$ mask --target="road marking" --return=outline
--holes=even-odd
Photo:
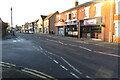
[[[99,52],[95,51],[98,53],[111,56],[118,57],[120,57],[119,55],[112,54],[101,52],[97,51]]]
[[[55,60],[53,60],[54,62],[58,64],[59,63]]]
[[[0,62],[1,63],[10,65],[15,66],[16,66],[16,65],[9,63],[4,62]]]
[[[13,42],[16,42],[16,40],[13,40]]]
[[[90,76],[86,76],[86,78],[92,78]]]
[[[36,76],[47,80],[51,80],[45,77],[32,72],[26,70],[22,70],[23,72],[27,72],[28,73]]]
[[[77,75],[71,72],[70,73],[70,74],[77,78],[79,78]]]
[[[63,69],[68,70],[67,68],[62,65],[60,65]]]
[[[83,74],[73,66],[63,58],[61,56],[60,58],[72,68],[74,69],[72,70],[74,70],[80,74]]]
[[[42,50],[44,49],[40,46],[38,47]]]
[[[0,66],[2,66],[10,68],[12,66],[3,65],[5,64],[0,64]]]
[[[52,79],[56,80],[58,80],[53,77],[43,73],[36,70],[25,68],[24,69],[36,72],[37,73],[41,74],[48,77]]]
[[[42,54],[46,55],[48,54],[44,53]]]

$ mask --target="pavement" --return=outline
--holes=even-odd
[[[61,38],[65,38],[65,40],[71,40],[76,42],[88,44],[95,45],[102,46],[110,48],[119,49],[120,45],[120,43],[116,43],[103,41],[99,39],[89,38],[81,38],[79,39],[75,37],[71,37],[61,36],[57,36],[57,37]],[[50,35],[52,36],[56,36],[57,35]]]

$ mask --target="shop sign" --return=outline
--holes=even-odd
[[[68,21],[70,22],[65,22],[65,25],[77,25],[77,21]]]
[[[91,25],[96,24],[96,19],[92,19],[88,20],[84,20],[84,25]]]

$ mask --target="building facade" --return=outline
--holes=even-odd
[[[55,25],[54,25],[56,21],[55,22],[56,18],[56,15],[60,12],[57,11],[47,16],[44,20],[44,33],[51,34],[55,34],[56,30],[55,32]]]
[[[47,16],[44,15],[40,15],[40,17],[37,23],[38,27],[38,31],[36,32],[40,33],[44,33],[44,20]]]
[[[119,0],[109,0],[107,1],[100,1],[92,2],[94,1],[87,2],[83,4],[79,5],[74,5],[76,6],[72,8],[61,13],[56,16],[56,25],[55,23],[56,29],[56,35],[61,35],[61,33],[65,36],[71,36],[81,38],[91,38],[100,39],[104,41],[112,42],[116,42],[119,43],[120,41],[120,31],[119,33],[120,27],[120,10],[118,9],[120,2]]]

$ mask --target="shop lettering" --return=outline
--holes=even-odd
[[[84,20],[84,25],[91,25],[96,24],[96,19],[93,19],[89,20]]]

